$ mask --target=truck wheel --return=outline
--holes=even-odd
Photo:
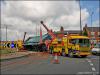
[[[53,50],[51,50],[51,54],[53,54]]]
[[[49,53],[51,54],[51,49],[49,49]]]
[[[91,53],[94,55],[98,54],[97,53],[96,51]]]
[[[42,44],[41,47],[43,52],[47,51],[47,48],[45,44]]]
[[[68,55],[69,57],[73,57],[73,53],[71,52],[69,52]]]
[[[66,54],[63,50],[62,52],[62,56],[64,56],[65,58]]]
[[[87,55],[81,55],[82,59],[83,58],[87,57]]]
[[[50,49],[50,54],[53,54],[53,50]]]

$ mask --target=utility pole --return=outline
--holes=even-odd
[[[80,33],[82,36],[82,30],[81,19],[81,7],[80,0],[79,0],[79,4],[80,12]]]
[[[92,10],[91,17],[91,25],[92,31],[93,33],[93,29],[92,20],[92,16],[94,12]],[[93,41],[93,36],[92,38],[92,43]]]
[[[7,40],[7,25],[5,25],[6,27],[6,42]]]
[[[6,29],[6,42],[8,39],[8,34],[7,29],[8,31],[8,26],[12,26],[13,25],[1,24],[5,27],[6,27],[5,31]]]

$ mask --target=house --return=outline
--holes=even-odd
[[[87,35],[91,40],[91,43],[96,43],[100,42],[100,27],[88,27],[86,24],[85,27],[83,29],[83,34],[84,32],[86,36]]]

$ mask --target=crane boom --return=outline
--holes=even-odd
[[[56,37],[56,36],[52,31],[47,28],[47,27],[43,22],[42,20],[41,23],[47,31],[48,33],[52,38],[53,39],[57,38]]]
[[[45,28],[47,31],[50,31],[47,27],[43,22],[42,20],[41,23]]]
[[[40,45],[42,42],[42,30],[40,26]]]
[[[24,32],[23,42],[24,44],[26,33],[26,32]]]

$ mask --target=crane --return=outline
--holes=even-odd
[[[57,36],[53,33],[55,32],[53,32],[47,28],[47,26],[42,22],[44,21],[40,21],[40,22],[44,27],[47,31],[48,33],[51,37],[52,38],[50,43],[48,43],[48,48],[50,53],[52,54],[53,52],[59,54],[61,53],[64,47],[64,42],[62,41],[63,35],[64,37],[63,31],[64,31],[62,26],[60,32],[61,30],[61,32],[59,36]]]
[[[24,32],[23,42],[24,44],[26,33],[26,32]]]
[[[24,46],[25,39],[26,35],[27,32],[24,32],[24,36],[22,42],[20,41],[18,42],[18,46],[20,51],[25,51],[26,50]]]
[[[52,40],[56,38],[56,35],[51,31],[53,30],[49,30],[46,25],[45,25],[43,21],[39,22],[42,24],[47,31],[50,36],[52,37]]]

